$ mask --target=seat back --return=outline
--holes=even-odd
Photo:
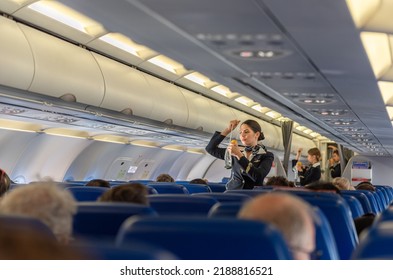
[[[352,215],[353,220],[354,219],[361,216],[365,214],[365,213],[361,204],[359,200],[355,197],[351,195],[343,194],[341,196],[347,203],[350,207]]]
[[[68,246],[70,248],[74,251],[78,252],[77,256],[81,257],[78,259],[95,260],[174,260],[179,259],[175,255],[168,251],[156,246],[154,246],[140,242],[137,244],[133,244],[133,246],[126,246],[120,247],[114,245],[114,242],[110,243],[104,242],[96,242],[92,243],[88,242],[80,242],[78,243],[74,243]]]
[[[128,217],[136,215],[147,216],[154,216],[158,214],[150,207],[143,205],[131,203],[109,202],[81,202],[77,204],[77,212],[74,217],[73,222],[73,232],[76,238],[105,239],[114,239],[123,221],[127,219]]]
[[[383,222],[392,221],[393,223],[393,206],[391,206],[389,207],[380,213],[380,215],[376,216],[375,221],[374,221],[373,225],[376,225]]]
[[[148,195],[149,202],[151,207],[161,216],[184,215],[191,216],[195,215],[200,216],[204,216],[206,217],[210,209],[217,201],[216,199],[210,197],[196,196],[176,194],[160,194],[158,195]]]
[[[187,189],[190,194],[197,193],[210,193],[212,192],[209,186],[201,184],[196,184],[184,183],[180,185],[184,186]]]
[[[159,194],[189,194],[189,192],[186,187],[183,186],[175,183],[157,182],[153,183],[148,183],[147,186],[154,188],[157,192]]]
[[[32,230],[38,233],[43,236],[49,240],[56,241],[56,237],[50,228],[45,224],[36,218],[26,216],[18,215],[6,215],[0,214],[0,230],[10,229],[12,230],[16,230],[20,232],[26,232],[27,230],[31,231]]]
[[[371,204],[367,196],[363,193],[356,190],[342,190],[341,193],[341,195],[349,195],[353,196],[358,199],[361,204],[364,211],[364,213],[375,213],[372,208],[371,205]]]
[[[76,186],[72,187],[67,187],[66,190],[70,191],[73,196],[76,200],[81,202],[86,201],[96,201],[104,192],[108,191],[108,188],[102,187],[82,186]]]
[[[251,199],[251,197],[243,194],[231,193],[195,193],[197,194],[192,194],[192,196],[209,197],[216,199],[219,202],[239,202],[249,200]]]
[[[267,193],[272,191],[272,189],[267,189],[259,188],[261,189],[256,189],[248,190],[250,189],[232,190],[228,190],[223,193],[229,193],[233,194],[234,193],[247,195],[251,197],[253,197],[258,196],[258,195]]]
[[[210,210],[208,214],[208,217],[213,218],[235,218],[243,205],[244,201],[243,202],[237,201],[239,202],[219,202],[214,205]]]
[[[314,223],[316,231],[316,250],[318,254],[318,259],[323,260],[339,260],[340,258],[335,238],[329,222],[324,213],[317,207],[313,207],[314,212],[315,216],[314,217]]]
[[[215,192],[222,193],[226,191],[226,184],[224,183],[208,182],[208,186],[209,186],[212,192],[217,193]]]
[[[369,229],[362,238],[359,244],[353,253],[352,259],[384,259],[393,260],[393,221],[387,221],[378,224],[377,226]]]
[[[160,217],[161,218],[127,219],[123,224],[116,239],[117,246],[131,245],[136,242],[135,240],[141,240],[159,246],[172,252],[181,259],[190,260],[254,260],[291,259],[291,255],[280,233],[272,226],[259,222],[246,220],[228,219],[221,219]]]
[[[339,196],[324,197],[320,196],[316,197],[308,196],[302,196],[302,198],[311,204],[320,208],[325,215],[330,224],[333,233],[335,238],[338,251],[341,259],[349,259],[354,249],[358,243],[358,238],[355,227],[351,212],[349,207],[345,200]]]

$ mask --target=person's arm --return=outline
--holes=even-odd
[[[221,132],[216,131],[213,135],[207,146],[205,148],[206,151],[213,156],[220,159],[224,159],[225,155],[226,148],[219,148],[218,145],[224,140],[227,135],[231,133],[236,127],[240,121],[236,120],[231,120],[229,123],[228,127],[227,127]]]
[[[298,169],[300,168],[297,168],[297,164],[300,158],[302,150],[304,149],[300,148],[299,148],[296,155],[296,158],[292,160],[292,168],[296,166],[297,170],[300,171],[302,171]]]
[[[245,156],[240,157],[239,162],[239,163],[245,171],[250,178],[255,182],[255,183],[263,185],[263,181],[266,176],[270,171],[274,159],[274,155],[270,152],[266,152],[268,153],[262,155],[258,164],[250,162]]]

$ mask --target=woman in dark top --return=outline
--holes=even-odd
[[[309,166],[305,167],[304,167],[296,162],[296,161],[293,163],[297,170],[300,181],[301,186],[304,186],[309,184],[313,182],[319,181],[321,177],[321,173],[320,162],[321,154],[318,148],[310,148],[312,149],[308,150],[308,155],[307,159],[310,164]]]
[[[236,120],[232,120],[227,128],[224,129],[221,133],[216,131],[206,147],[206,151],[213,156],[220,159],[224,159],[226,150],[228,149],[232,157],[231,178],[226,185],[227,189],[253,189],[254,187],[263,185],[264,179],[270,170],[275,156],[270,152],[266,151],[266,149],[262,144],[258,144],[258,141],[265,139],[260,126],[255,120],[245,120],[240,126],[240,139],[245,148],[242,152],[236,143],[230,143],[228,148],[220,148],[218,146],[225,138],[229,134],[236,128],[240,121]]]

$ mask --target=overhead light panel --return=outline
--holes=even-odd
[[[179,145],[169,145],[161,147],[162,149],[174,151],[180,151],[182,152],[186,150],[187,149],[183,146]]]
[[[179,70],[184,70],[184,69],[183,65],[163,55],[159,55],[157,56],[152,58],[147,61],[166,70],[175,74],[178,74]]]
[[[209,78],[200,73],[196,72],[192,72],[194,73],[189,74],[183,77],[185,78],[204,87],[205,87],[212,82]]]
[[[135,56],[139,57],[138,50],[145,48],[144,46],[137,44],[130,39],[124,35],[119,33],[109,33],[99,38],[99,40],[103,41],[115,47],[131,54]]]
[[[158,144],[156,142],[144,140],[135,140],[130,143],[133,145],[145,147],[154,148],[152,147],[157,148],[158,146]]]
[[[115,135],[95,135],[97,136],[93,136],[91,139],[104,142],[107,142],[119,144],[129,144],[129,138],[127,137]]]
[[[189,148],[186,150],[188,153],[201,154],[206,154],[206,153],[205,149],[199,148]]]
[[[387,106],[386,109],[388,113],[390,120],[393,120],[393,107]]]
[[[95,33],[96,30],[102,30],[102,25],[97,22],[74,10],[58,2],[54,1],[38,1],[28,6],[28,8],[41,14],[47,17],[51,18],[68,26],[72,28],[80,31],[84,33],[89,34]]]
[[[32,123],[18,121],[10,120],[0,119],[0,129],[12,130],[14,131],[33,132],[37,132],[41,130],[42,129],[41,125]]]
[[[379,88],[383,98],[385,105],[388,105],[393,106],[393,82],[379,81],[378,84]]]
[[[231,98],[239,94],[231,92],[229,88],[222,85],[217,85],[210,89],[213,91],[219,94],[228,98]]]
[[[369,21],[379,8],[381,4],[381,0],[346,0],[348,8],[351,14],[355,24],[358,28],[362,27]]]
[[[253,103],[254,105],[254,101],[251,99],[247,97],[243,96],[236,98],[235,101],[244,105],[248,107],[250,107]]]
[[[362,32],[361,35],[362,42],[367,54],[374,73],[377,79],[383,76],[386,72],[391,67],[392,61],[390,45],[389,41],[389,37],[386,33],[368,32]]]
[[[281,114],[275,111],[271,110],[271,111],[265,113],[265,115],[266,115],[274,119],[276,119],[282,116]]]
[[[271,109],[267,107],[264,107],[259,104],[257,105],[255,105],[251,107],[253,109],[261,113],[265,113],[269,111],[271,111]]]
[[[51,128],[41,131],[44,132],[46,134],[51,135],[67,137],[76,138],[82,138],[87,139],[89,138],[89,134],[87,132],[79,130],[68,129],[64,128]]]

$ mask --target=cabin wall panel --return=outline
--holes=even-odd
[[[29,142],[29,147],[20,156],[17,164],[12,172],[13,176],[24,176],[27,182],[43,180],[44,179],[52,179],[55,181],[62,181],[65,174],[77,155],[89,145],[91,141],[83,139],[56,136],[52,135],[40,134]]]

